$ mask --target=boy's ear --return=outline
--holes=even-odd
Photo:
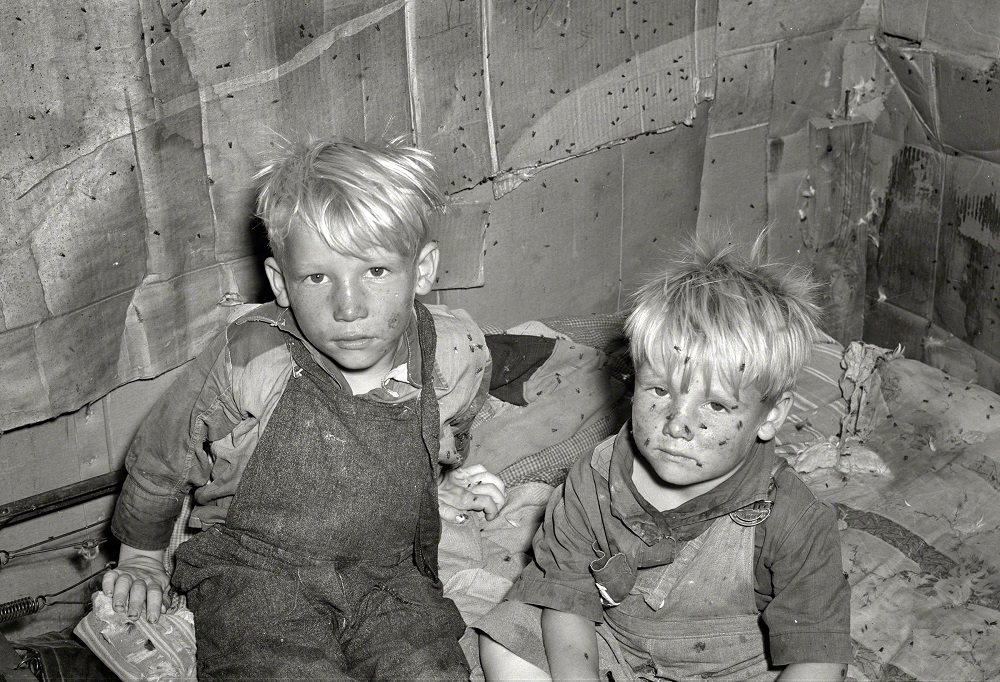
[[[419,252],[416,259],[415,268],[416,272],[415,295],[426,295],[431,291],[435,282],[440,253],[437,242],[432,241],[424,245]]]
[[[773,406],[768,412],[763,422],[759,425],[757,434],[761,441],[767,441],[773,439],[787,417],[792,406],[793,402],[793,395],[791,391],[785,391],[777,400]]]
[[[264,263],[265,272],[278,305],[285,308],[289,307],[289,299],[285,281],[278,261],[273,257],[267,257]]]

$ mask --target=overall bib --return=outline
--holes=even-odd
[[[300,341],[288,336],[294,369],[243,475],[224,524],[202,532],[178,548],[174,584],[185,593],[196,618],[199,678],[378,679],[467,680],[469,670],[458,641],[465,625],[452,601],[445,599],[435,571],[440,527],[437,504],[438,409],[433,384],[435,337],[433,320],[424,306],[416,304],[422,365],[420,397],[398,404],[383,403],[346,393],[317,365]]]
[[[719,518],[702,534],[685,545],[673,562],[665,566],[638,569],[633,588],[619,605],[604,609],[605,620],[597,629],[603,644],[610,645],[613,660],[602,661],[602,668],[610,668],[616,679],[681,680],[721,678],[744,680],[774,680],[779,671],[769,670],[765,655],[765,643],[755,602],[753,559],[755,526],[738,523],[728,515]]]

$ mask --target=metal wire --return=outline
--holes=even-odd
[[[56,592],[40,596],[39,599],[47,600],[47,598],[54,597],[64,593],[72,589],[113,568],[117,565],[115,561],[108,561],[103,568],[68,586]]]
[[[34,614],[47,606],[55,604],[74,604],[78,602],[49,601],[50,598],[64,593],[90,580],[106,571],[116,566],[116,562],[110,561],[103,568],[68,586],[58,591],[33,598],[29,597],[24,597],[0,604],[0,625],[17,620],[25,616]]]
[[[108,538],[88,538],[81,541],[37,549],[30,551],[17,551],[13,553],[8,553],[9,560],[31,555],[73,548],[83,550],[96,548],[108,541]]]
[[[20,548],[16,550],[6,551],[8,550],[0,550],[0,553],[4,554],[12,558],[13,556],[23,554],[24,550],[28,550],[62,538],[88,530],[97,526],[109,523],[108,519],[104,519],[86,525],[59,535],[51,536],[46,539]]]

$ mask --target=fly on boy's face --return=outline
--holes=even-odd
[[[314,230],[293,228],[284,242],[284,252],[280,262],[270,261],[272,270],[269,274],[277,302],[292,309],[298,326],[307,340],[348,374],[356,374],[379,379],[390,370],[399,341],[410,321],[414,295],[428,293],[432,282],[418,273],[417,260],[380,249],[372,249],[363,257],[342,254],[329,247]]]
[[[694,367],[686,390],[682,392],[680,371],[668,377],[648,363],[638,367],[632,409],[632,433],[637,448],[661,481],[672,486],[685,486],[709,482],[720,483],[734,473],[743,462],[759,435],[766,440],[773,436],[766,426],[772,403],[761,401],[762,394],[751,385],[740,388],[738,400],[714,375],[707,383],[699,367]]]

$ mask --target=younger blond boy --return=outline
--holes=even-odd
[[[563,488],[553,496],[534,542],[534,558],[506,598],[480,625],[482,666],[488,680],[538,679],[625,680],[713,678],[736,679],[841,679],[852,656],[848,585],[843,573],[835,511],[817,499],[773,449],[772,440],[790,411],[794,378],[808,356],[817,330],[811,283],[800,272],[762,261],[763,234],[747,259],[733,248],[711,240],[696,241],[680,258],[639,290],[626,326],[636,371],[631,419],[621,430],[572,467]]]

